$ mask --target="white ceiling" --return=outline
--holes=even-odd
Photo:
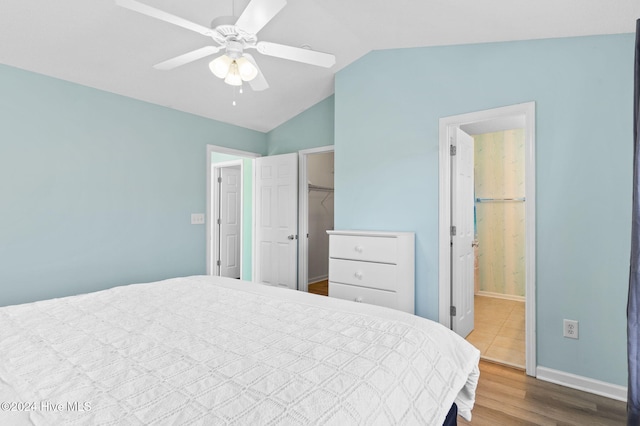
[[[117,6],[113,0],[0,0],[0,63],[35,72],[263,132],[269,131],[333,93],[334,73],[372,50],[396,48],[635,32],[635,20],[640,17],[640,0],[337,0],[289,0],[287,5],[258,35],[258,39],[296,46],[309,45],[312,49],[335,54],[338,62],[332,69],[326,69],[265,56],[252,52],[271,87],[264,92],[253,92],[247,87],[242,95],[236,95],[237,105],[233,108],[234,90],[209,72],[206,58],[170,71],[159,71],[152,68],[154,64],[212,43],[204,36]],[[149,5],[206,26],[214,17],[231,14],[233,0],[139,0]],[[248,0],[235,0],[236,16],[248,5]]]

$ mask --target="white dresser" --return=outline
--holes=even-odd
[[[412,232],[341,231],[339,231],[329,230],[329,296],[397,309],[414,314],[415,277],[415,238]]]

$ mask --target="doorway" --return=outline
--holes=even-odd
[[[254,164],[254,159],[260,157],[260,154],[207,144],[207,170],[206,231],[207,245],[206,243],[207,275],[221,275],[221,271],[217,264],[220,259],[221,266],[225,261],[224,256],[225,250],[232,252],[227,257],[232,271],[225,271],[222,275],[237,276],[234,264],[239,268],[239,279],[251,281],[253,274],[253,242],[254,226],[253,222],[254,196],[253,186]],[[225,210],[237,210],[230,216],[234,216],[239,223],[239,230],[230,229],[230,234],[238,234],[238,238],[231,244],[220,244],[222,233],[217,225],[220,209],[218,178],[222,170],[232,173],[232,167],[240,169],[239,197],[235,199],[236,204],[231,206],[227,205]],[[223,253],[222,260],[217,254]],[[229,238],[234,241],[234,236]],[[232,259],[235,254],[236,259]]]
[[[509,129],[524,129],[524,186],[522,199],[527,201],[521,207],[524,211],[524,278],[525,366],[528,375],[535,376],[535,174],[535,114],[535,104],[531,102],[523,104],[443,118],[440,121],[440,185],[439,208],[440,216],[439,247],[439,284],[440,322],[465,337],[474,327],[475,279],[464,280],[458,277],[475,277],[475,261],[458,262],[459,259],[474,259],[477,245],[475,215],[466,208],[459,208],[461,199],[472,197],[471,205],[477,206],[473,188],[465,190],[456,174],[459,161],[456,157],[457,139],[474,140],[468,135],[477,135],[503,131]],[[457,239],[463,235],[468,238],[467,228],[472,228],[474,237],[469,241]],[[458,223],[468,223],[471,216],[473,227],[465,226],[457,233]],[[495,307],[482,308],[484,315],[495,312]],[[465,314],[472,323],[460,321]],[[513,202],[502,199],[498,203]],[[484,200],[493,203],[497,200]]]
[[[484,359],[523,369],[525,365],[525,272],[524,248],[526,222],[525,205],[524,128],[519,128],[486,132],[479,128],[480,134],[473,134],[474,144],[474,207],[475,216],[474,237],[475,241],[473,258],[475,262],[474,330],[465,338],[480,349]]]
[[[334,146],[328,146],[306,150],[299,151],[299,218],[300,240],[298,257],[299,269],[299,290],[321,295],[328,296],[328,277],[329,237],[326,231],[334,229]]]

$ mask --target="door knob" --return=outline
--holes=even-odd
[[[289,235],[287,238],[290,240],[294,240],[296,236],[292,234],[293,235]]]

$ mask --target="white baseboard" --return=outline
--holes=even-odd
[[[328,279],[328,275],[321,275],[323,276],[312,277],[308,279],[308,284],[312,284],[318,282],[323,281]]]
[[[627,401],[627,387],[609,383],[586,377],[580,376],[565,372],[544,367],[538,366],[536,370],[536,378],[542,380],[575,389],[625,402]]]
[[[491,297],[516,301],[525,302],[526,298],[523,296],[512,295],[506,294],[498,293],[483,291],[479,291],[474,295],[480,296]]]

